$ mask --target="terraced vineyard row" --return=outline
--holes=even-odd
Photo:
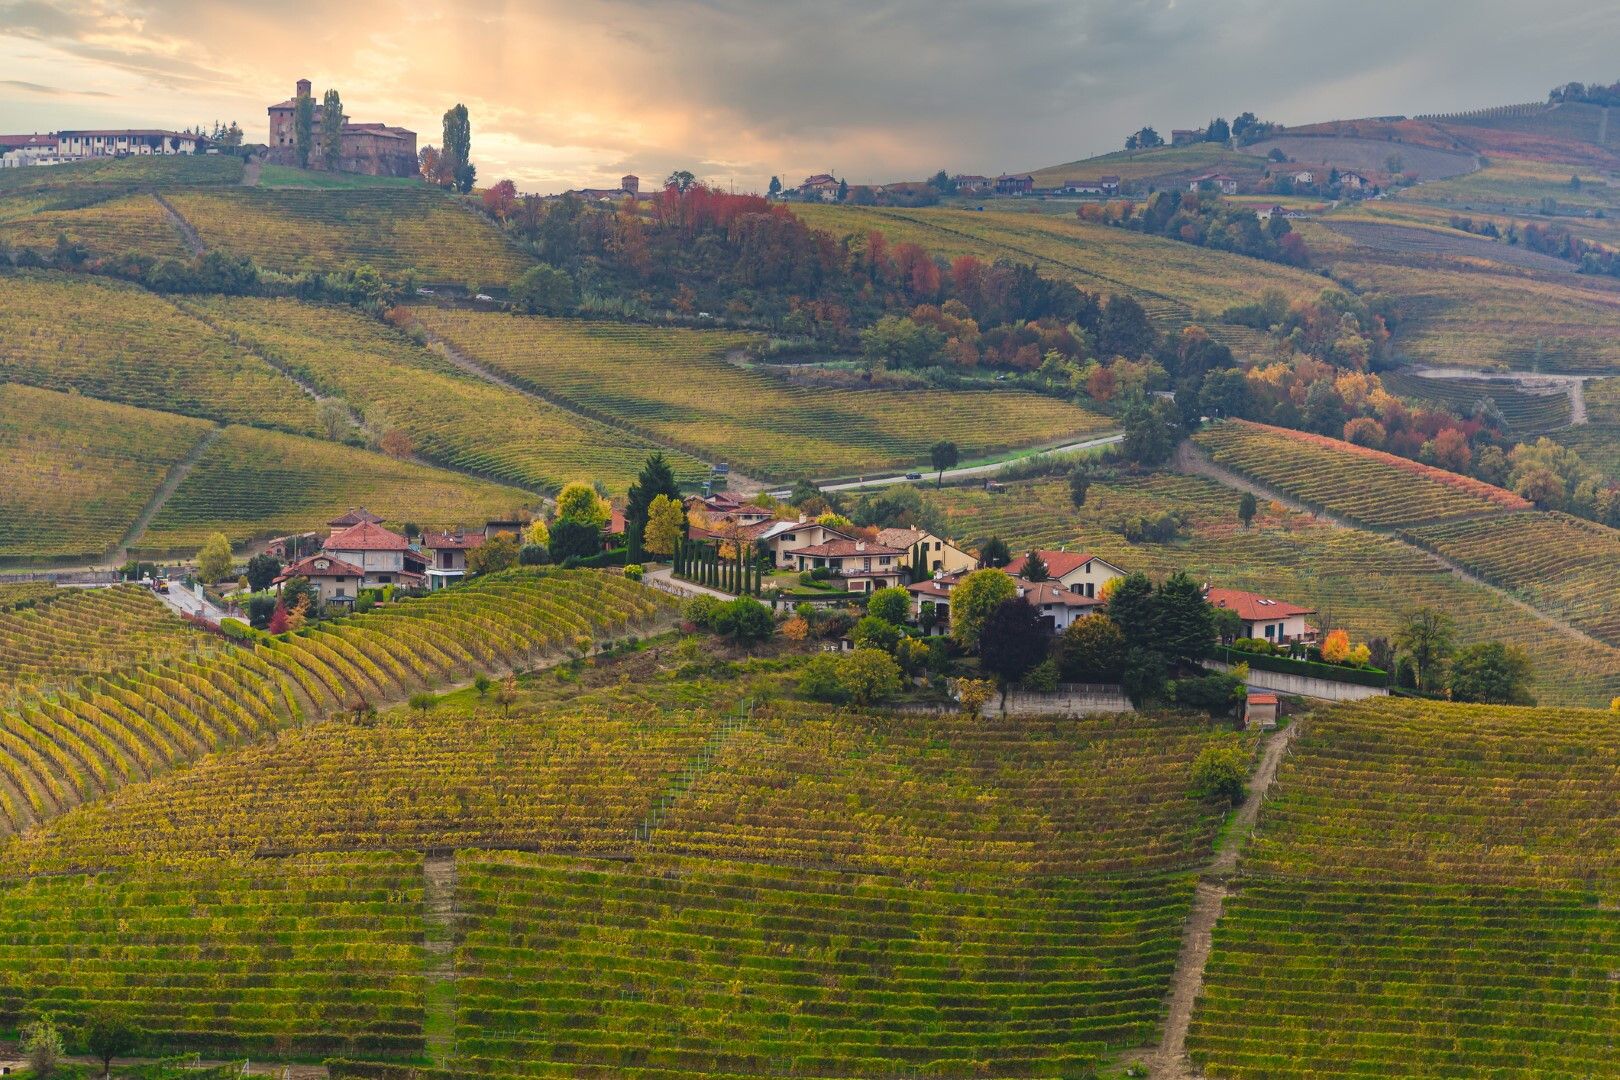
[[[144,586],[120,586],[108,589],[59,589],[39,597],[34,605],[15,611],[0,610],[0,694],[44,681],[109,671],[136,663],[160,662],[177,656],[213,650],[211,639],[186,625]]]
[[[1095,1065],[1109,1046],[1139,1045],[1153,1037],[1192,888],[1185,877],[1134,882],[1050,883],[1039,889],[967,890],[869,878],[700,862],[583,863],[515,854],[464,855],[458,861],[458,901],[467,923],[456,980],[456,1063],[461,1074],[498,1076],[919,1075],[1076,1075]]]
[[[1003,883],[1031,875],[1136,873],[1189,868],[1205,856],[1220,818],[1219,808],[1190,795],[1185,778],[1199,750],[1222,738],[1185,719],[1090,719],[1078,730],[1072,722],[984,721],[947,716],[892,716],[874,724],[872,717],[783,706],[766,711],[726,742],[715,763],[669,812],[652,838],[656,850],[674,854],[866,872],[987,875]],[[1137,803],[1121,806],[1112,776],[1143,794]]]
[[[1075,510],[1062,480],[1012,484],[1000,493],[952,487],[928,496],[945,513],[945,530],[970,541],[995,534],[1017,551],[1037,546],[1089,551],[1129,569],[1162,575],[1185,568],[1196,578],[1310,606],[1357,639],[1394,635],[1405,612],[1425,605],[1452,615],[1460,644],[1494,640],[1514,642],[1529,651],[1537,674],[1533,692],[1543,704],[1606,706],[1620,691],[1620,650],[1562,633],[1485,587],[1462,580],[1425,553],[1394,537],[1328,525],[1262,501],[1254,526],[1245,531],[1237,517],[1238,492],[1196,476],[1153,476],[1092,485],[1084,508]],[[1188,514],[1186,537],[1169,543],[1127,542],[1119,532],[1120,521],[1175,510]]]
[[[534,508],[538,500],[528,492],[338,444],[234,425],[205,451],[161,509],[138,545],[142,552],[190,551],[200,547],[213,532],[223,532],[237,545],[272,536],[317,529],[350,506],[386,507],[394,519],[434,528],[512,519],[521,510]]]
[[[337,191],[245,188],[175,192],[168,200],[210,248],[250,256],[262,266],[287,273],[306,271],[329,272],[368,264],[393,281],[412,271],[426,282],[504,286],[523,273],[531,262],[512,248],[496,227],[449,196],[425,187],[421,190],[387,188]]]
[[[38,582],[0,583],[0,611],[9,611],[30,606],[55,594],[57,588],[52,582]]]
[[[191,255],[181,236],[151,194],[132,194],[81,208],[39,211],[0,219],[0,243],[45,252],[52,250],[63,235],[93,256],[105,256],[134,251],[148,256],[183,259]]]
[[[954,440],[967,457],[1099,432],[1114,426],[1110,419],[1054,399],[1022,392],[837,390],[808,388],[730,364],[718,354],[747,340],[740,335],[656,329],[420,307],[414,314],[425,327],[474,360],[530,388],[596,416],[615,418],[653,438],[772,479],[838,475],[926,461],[929,446],[942,439]]]
[[[112,404],[9,382],[0,386],[0,560],[96,559],[112,549],[158,489],[169,469],[186,456],[211,427],[206,421]]]
[[[1373,526],[1412,525],[1461,516],[1531,508],[1529,502],[1503,489],[1397,456],[1316,435],[1234,419],[1202,430],[1193,439],[1217,462],[1313,507]]]
[[[1620,915],[1615,911],[1620,859],[1612,839],[1620,822],[1620,737],[1600,711],[1532,710],[1385,699],[1334,708],[1308,718],[1283,764],[1242,866],[1243,880],[1218,928],[1189,1042],[1193,1058],[1211,1077],[1510,1077],[1615,1076],[1613,1034],[1620,1019],[1613,974],[1620,966]]]
[[[0,883],[0,1026],[14,1030],[24,1017],[48,1011],[58,1024],[75,1028],[103,1008],[153,1033],[147,1052],[171,1050],[320,1055],[326,1053],[416,1055],[423,1047],[422,867],[420,857],[379,854],[233,862],[192,860],[178,865],[151,863],[82,876],[51,877]]]
[[[1519,389],[1511,382],[1482,379],[1435,379],[1393,371],[1381,373],[1380,378],[1386,390],[1398,396],[1443,406],[1464,417],[1471,415],[1476,405],[1487,399],[1496,405],[1513,433],[1521,435],[1550,431],[1564,427],[1571,422],[1570,398],[1561,389],[1551,393],[1532,393]]]
[[[328,392],[348,400],[377,431],[400,430],[412,440],[418,453],[437,462],[517,485],[554,491],[568,481],[585,477],[598,479],[620,492],[628,487],[657,443],[491,384],[465,372],[384,325],[353,310],[281,300],[226,298],[186,301],[186,306],[223,332],[249,344]],[[678,477],[690,482],[708,475],[707,467],[685,454],[667,454]]]
[[[1601,640],[1620,646],[1620,531],[1560,513],[1529,512],[1496,518],[1449,523],[1410,530],[1416,541],[1463,565],[1488,580],[1516,592],[1541,609],[1556,614]]]
[[[241,182],[244,166],[240,158],[232,156],[143,155],[120,158],[97,158],[44,168],[24,168],[0,172],[0,194],[10,195],[23,192],[79,192],[87,188],[135,189],[160,191],[196,185],[235,185]]]
[[[648,620],[664,610],[665,600],[639,585],[595,571],[550,572],[512,571],[453,590],[324,623],[285,637],[216,656],[89,678],[53,697],[26,697],[0,716],[0,830],[14,832],[214,749],[250,741],[279,727],[350,709],[355,703],[397,701],[422,686],[538,660],[545,652]]]
[[[316,406],[293,382],[256,357],[203,327],[157,295],[110,279],[27,271],[0,274],[6,302],[0,309],[0,380],[27,384],[171,412],[312,434],[320,432]]]
[[[705,712],[664,712],[656,708],[566,704],[544,712],[523,708],[508,715],[492,702],[478,710],[440,707],[426,718],[401,711],[366,725],[335,722],[283,733],[274,741],[208,759],[157,784],[131,786],[105,801],[81,808],[0,853],[0,871],[100,865],[157,851],[180,857],[351,850],[505,846],[584,854],[618,854],[631,846],[635,831],[665,789],[717,730],[718,718]]]

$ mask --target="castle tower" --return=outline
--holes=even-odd
[[[312,84],[310,79],[304,78],[296,81],[296,92],[295,97],[306,97],[311,95],[312,89]]]
[[[627,174],[621,178],[621,189],[633,195],[639,194],[639,177],[633,174]]]

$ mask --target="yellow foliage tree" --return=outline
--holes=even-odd
[[[573,481],[564,486],[557,496],[557,519],[587,525],[593,525],[599,528],[606,526],[611,517],[611,507],[596,491],[592,485],[583,481]]]
[[[214,533],[205,543],[198,556],[198,576],[205,583],[214,584],[226,577],[232,568],[233,559],[229,541],[222,533]]]
[[[954,681],[953,688],[964,715],[977,715],[981,713],[985,704],[993,697],[996,691],[995,683],[991,680],[962,678]]]
[[[1325,637],[1321,649],[1323,659],[1331,663],[1343,663],[1350,655],[1350,644],[1347,633],[1342,630],[1333,630]]]
[[[805,618],[794,616],[783,623],[780,632],[786,639],[797,642],[805,640],[809,632],[809,626]],[[1617,703],[1620,703],[1620,698],[1616,698]]]
[[[678,542],[686,535],[686,516],[681,502],[662,494],[655,497],[649,505],[647,521],[644,532],[644,547],[649,552],[661,555],[672,555]]]
[[[526,544],[549,546],[550,540],[549,527],[544,520],[537,518],[524,530],[524,539]]]
[[[1371,651],[1368,645],[1364,643],[1359,643],[1350,649],[1348,656],[1350,663],[1359,666],[1367,666],[1371,660]]]

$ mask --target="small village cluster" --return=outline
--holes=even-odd
[[[857,530],[828,524],[801,515],[795,520],[779,520],[771,510],[721,493],[687,500],[708,526],[690,528],[688,539],[748,545],[779,569],[813,574],[822,571],[854,594],[869,594],[885,588],[903,587],[912,595],[912,618],[940,634],[949,630],[951,592],[968,574],[981,567],[980,558],[947,539],[916,527],[878,529],[870,539]],[[1035,607],[1050,632],[1059,634],[1079,619],[1103,609],[1111,582],[1123,578],[1128,571],[1096,555],[1059,549],[1033,552],[1043,568],[1034,580],[1027,554],[1013,559],[1003,568],[1017,586],[1017,595]],[[1278,646],[1317,642],[1320,630],[1308,621],[1315,610],[1240,590],[1206,586],[1205,597],[1214,607],[1235,612],[1242,628],[1234,637],[1256,639]]]
[[[322,603],[351,604],[363,589],[390,586],[406,589],[439,590],[460,580],[468,574],[467,553],[497,535],[519,536],[525,523],[517,521],[490,521],[482,529],[439,532],[427,531],[411,538],[383,527],[382,518],[361,507],[328,522],[332,532],[323,540],[314,534],[279,537],[268,544],[266,553],[287,563],[273,583],[278,588],[294,578],[305,578],[316,588]],[[306,555],[300,553],[318,544],[318,550]]]

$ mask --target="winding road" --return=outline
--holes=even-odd
[[[1017,462],[1037,455],[1073,453],[1122,442],[1124,435],[1117,433],[1051,447],[1035,452],[1021,451],[1014,455],[988,463],[945,470],[943,474],[944,480],[994,476]],[[936,482],[937,478],[930,466],[919,465],[914,471],[920,474],[916,480],[903,473],[818,485],[820,490],[826,492],[848,491],[910,483],[923,484]],[[781,498],[789,494],[791,489],[781,488],[770,492],[774,497]]]

